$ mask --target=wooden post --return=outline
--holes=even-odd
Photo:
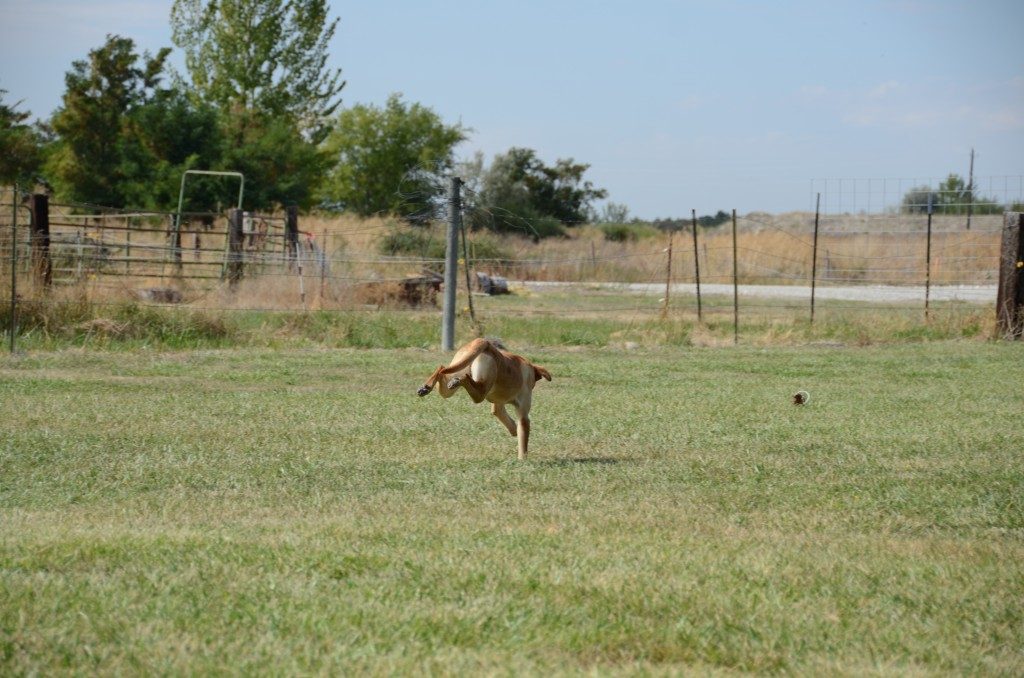
[[[669,241],[667,251],[666,278],[665,295],[661,316],[662,320],[668,318],[668,313],[670,298],[672,267],[673,235],[673,231],[669,230]]]
[[[174,265],[176,275],[180,277],[183,273],[182,243],[181,228],[180,221],[176,221],[174,229],[172,233],[172,249]]]
[[[14,354],[16,350],[17,312],[17,237],[18,188],[16,183],[12,190],[12,219],[10,264],[11,268],[11,281],[10,314],[9,318],[10,326],[9,345],[10,353]]]
[[[702,322],[702,308],[700,282],[700,275],[699,258],[697,234],[697,228],[698,224],[695,209],[692,209],[692,228],[695,274],[698,322]]]
[[[303,258],[300,253],[298,259],[297,272],[298,272],[300,300],[303,312],[306,312],[305,294],[303,270]]]
[[[229,284],[233,287],[241,280],[243,272],[243,213],[241,209],[234,208],[229,210],[228,221],[228,240],[227,273]]]
[[[288,206],[286,210],[285,237],[285,258],[292,266],[297,258],[298,246],[298,210],[297,206]]]
[[[1024,336],[1024,212],[1006,212],[1004,218],[997,299],[997,319],[999,331],[1005,338],[1020,339]]]
[[[44,194],[33,194],[31,205],[31,229],[30,233],[31,253],[31,265],[37,280],[48,288],[52,283],[52,263],[50,255],[50,240],[48,196]]]
[[[325,293],[327,266],[327,254],[328,250],[327,243],[327,232],[325,229],[322,233],[320,260],[320,290],[319,294],[321,309]]]
[[[811,288],[810,311],[810,323],[813,324],[815,315],[816,274],[820,215],[820,193],[817,194],[812,254],[812,267]]]

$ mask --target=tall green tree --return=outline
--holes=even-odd
[[[265,209],[283,205],[297,205],[305,209],[312,205],[317,187],[321,184],[325,170],[325,157],[318,147],[310,143],[290,120],[252,113],[241,127],[241,137],[232,136],[222,160],[223,168],[242,172],[245,176],[245,203],[248,208]]]
[[[322,147],[331,165],[321,192],[323,201],[362,215],[387,212],[415,221],[427,218],[433,211],[436,200],[445,193],[447,187],[441,178],[454,168],[454,148],[466,138],[467,130],[458,124],[447,126],[432,109],[416,103],[403,102],[400,94],[392,94],[383,108],[370,105],[356,105],[341,112]]]
[[[326,133],[328,120],[340,103],[338,96],[345,84],[340,69],[327,69],[328,45],[336,30],[338,19],[329,22],[327,0],[175,0],[171,12],[172,41],[184,52],[192,87],[200,97],[234,118],[233,131],[241,137],[245,133],[240,124],[255,122],[254,113],[275,118],[288,117],[301,133],[316,144]]]
[[[74,62],[66,77],[66,92],[50,123],[57,138],[48,154],[46,169],[59,194],[66,199],[116,207],[130,206],[168,209],[176,204],[181,173],[186,169],[215,167],[220,161],[223,145],[216,112],[210,106],[191,100],[181,92],[163,87],[164,65],[170,48],[161,50],[155,57],[137,55],[132,39],[109,35],[104,45],[91,51],[88,59]],[[199,198],[203,209],[214,205],[218,197],[212,187],[206,196],[191,191],[190,197]]]
[[[47,173],[60,193],[69,199],[118,207],[136,202],[149,179],[139,168],[141,150],[128,122],[133,111],[144,104],[160,81],[169,49],[163,49],[153,58],[147,54],[140,59],[131,39],[111,35],[102,47],[90,51],[88,59],[75,61],[65,78],[66,89],[60,106],[50,122],[58,139],[47,161]]]
[[[125,135],[135,140],[137,174],[148,179],[146,189],[140,192],[141,206],[167,209],[176,206],[183,172],[189,169],[214,169],[221,166],[225,148],[216,110],[204,103],[195,101],[178,89],[159,89],[149,99],[129,113]],[[234,204],[237,191],[235,183],[212,178],[196,177],[190,181],[184,204],[184,210],[206,211],[214,209],[219,204]]]
[[[31,181],[38,170],[42,159],[40,137],[31,126],[25,123],[30,116],[28,112],[17,111],[20,102],[10,105],[5,104],[3,100],[7,91],[0,88],[0,185]]]
[[[539,159],[534,150],[526,148],[512,148],[507,153],[497,155],[483,177],[482,187],[473,212],[471,225],[502,231],[521,232],[538,238],[562,234],[562,227],[578,225],[592,218],[592,201],[607,197],[607,190],[597,188],[583,176],[590,165],[577,163],[571,159],[560,159],[551,167]]]

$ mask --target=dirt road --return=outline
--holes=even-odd
[[[918,301],[923,302],[925,298],[925,286],[884,286],[880,285],[844,286],[818,285],[815,291],[815,299],[823,299],[884,303]],[[996,285],[959,285],[955,286],[931,286],[929,298],[934,301],[963,301],[975,303],[995,303],[997,289]],[[536,291],[584,285],[590,289],[597,287],[610,290],[633,291],[639,294],[664,295],[665,284],[629,283],[575,283],[528,281],[519,281],[512,284]],[[738,291],[741,298],[753,297],[783,299],[810,299],[811,286],[761,285],[738,285]],[[709,295],[733,295],[733,286],[729,284],[701,284],[701,293]],[[697,288],[692,284],[673,284],[670,291],[674,294],[694,294]]]

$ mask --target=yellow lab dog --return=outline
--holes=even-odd
[[[492,412],[513,436],[518,436],[518,459],[523,460],[527,455],[530,426],[529,414],[532,402],[532,392],[535,385],[541,378],[551,381],[551,374],[545,369],[533,364],[521,356],[508,352],[502,344],[496,340],[477,338],[458,349],[449,366],[439,366],[417,393],[422,397],[431,392],[436,384],[443,399],[452,396],[461,385],[476,404],[485,399],[492,403]],[[518,417],[517,422],[512,420],[506,410],[508,403],[515,407]]]

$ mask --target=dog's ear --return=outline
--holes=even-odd
[[[541,367],[534,365],[535,377],[535,381],[539,381],[542,377],[550,382],[552,379],[551,374],[545,369]]]

